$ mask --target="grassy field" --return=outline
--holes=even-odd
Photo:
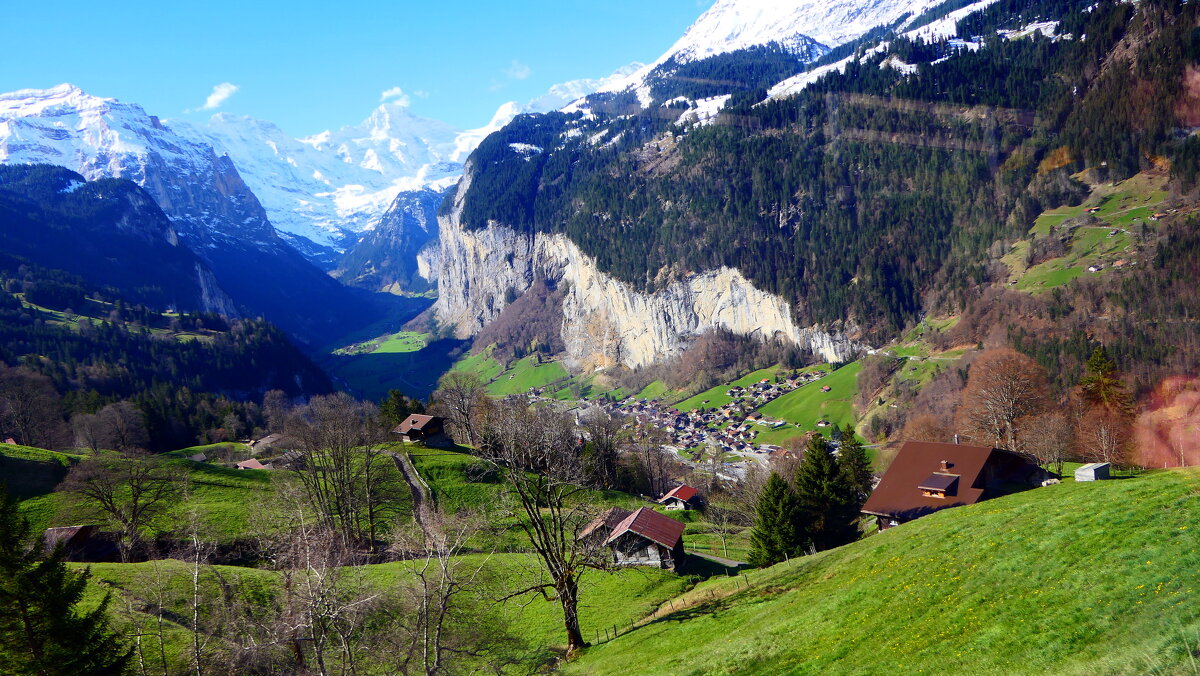
[[[186,662],[192,636],[190,629],[174,619],[190,617],[190,567],[181,561],[168,560],[133,564],[90,564],[93,576],[87,601],[96,602],[108,591],[115,594],[111,607],[123,616],[121,622],[129,622],[128,605],[135,609],[132,617],[143,626],[143,650],[158,664],[159,650],[155,619],[148,607],[161,599],[165,612],[165,650],[172,673],[187,672]],[[690,579],[657,569],[628,569],[614,574],[598,573],[585,575],[581,584],[580,622],[585,633],[593,639],[598,629],[615,625],[626,626],[654,611],[658,606],[690,586]],[[496,603],[495,607],[506,631],[524,644],[526,664],[518,665],[514,672],[523,673],[553,657],[550,648],[565,642],[560,605],[537,598],[528,604],[525,598]],[[218,581],[248,591],[248,600],[264,600],[278,593],[282,582],[280,572],[228,566],[212,566],[204,569],[203,588],[216,593]],[[485,593],[500,597],[502,591],[519,588],[527,571],[536,570],[536,563],[526,554],[497,554],[493,555],[469,555],[459,558],[465,564],[483,564],[492,581]],[[407,561],[344,569],[346,580],[371,592],[386,592],[415,583]]]
[[[1030,233],[1034,238],[1049,236],[1052,230],[1067,221],[1089,215],[1087,210],[1094,209],[1092,225],[1082,225],[1073,232],[1067,254],[1027,268],[1025,262],[1031,244],[1029,240],[1018,241],[1002,260],[1010,269],[1010,279],[1018,290],[1037,293],[1059,287],[1087,274],[1109,274],[1112,263],[1123,258],[1128,259],[1136,253],[1135,240],[1130,230],[1141,227],[1153,228],[1155,223],[1148,219],[1157,211],[1167,197],[1164,177],[1140,174],[1118,184],[1097,186],[1090,197],[1078,206],[1065,206],[1045,211],[1035,221]],[[1105,266],[1097,273],[1087,273],[1087,268],[1094,264]]]
[[[759,409],[764,415],[787,421],[797,430],[810,431],[819,429],[815,423],[823,419],[840,426],[854,423],[852,400],[857,390],[857,375],[862,366],[859,362],[853,362],[822,378],[774,400]],[[827,386],[832,389],[828,392],[822,392],[821,388]]]
[[[453,370],[474,373],[485,385],[488,393],[495,396],[527,393],[532,388],[544,387],[553,382],[568,378],[570,376],[559,361],[549,361],[539,364],[535,355],[528,356],[513,362],[507,368],[493,357],[490,348],[462,359],[454,365]]]
[[[564,669],[573,674],[629,673],[632,663],[643,674],[814,674],[935,673],[986,674],[1039,673],[1074,674],[1195,673],[1200,634],[1200,473],[1193,471],[1155,471],[1124,480],[1052,486],[932,515],[845,547],[748,574],[749,587],[736,580],[714,579],[673,600],[677,612],[666,614],[613,641],[592,648]]]

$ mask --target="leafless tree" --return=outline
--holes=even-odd
[[[136,452],[120,457],[98,457],[86,459],[73,467],[59,489],[74,495],[86,506],[98,511],[119,529],[122,556],[125,561],[140,553],[143,545],[143,531],[154,517],[166,509],[181,492],[186,477],[177,468],[167,464],[156,456]]]
[[[336,669],[343,674],[357,673],[360,654],[359,645],[365,625],[380,594],[371,592],[363,580],[362,560],[353,549],[347,546],[340,532],[328,528],[324,519],[314,511],[309,501],[284,490],[284,511],[277,516],[284,521],[273,533],[268,551],[271,563],[281,573],[283,592],[282,604],[273,633],[292,647],[296,671],[310,671],[324,676]]]
[[[617,485],[619,457],[619,446],[624,422],[619,418],[611,415],[598,406],[593,406],[584,420],[584,429],[589,445],[589,461],[591,480],[596,487],[607,489],[613,488]]]
[[[481,513],[466,512],[453,515],[431,512],[422,527],[412,523],[397,529],[393,538],[393,548],[409,558],[402,563],[402,585],[408,588],[407,602],[385,609],[393,628],[391,639],[396,643],[397,670],[403,673],[422,672],[429,675],[459,671],[463,658],[481,658],[491,644],[504,636],[483,610],[490,604],[484,597],[488,557],[466,559],[461,556],[468,542],[486,527],[486,517]]]
[[[441,379],[438,389],[433,396],[435,410],[446,418],[451,434],[460,442],[473,446],[478,446],[479,442],[477,425],[480,420],[478,408],[487,400],[483,384],[475,374],[461,371],[451,371]]]
[[[540,562],[541,576],[507,597],[538,593],[561,604],[569,655],[586,645],[578,622],[579,580],[587,569],[606,569],[606,560],[593,542],[579,540],[578,533],[595,514],[582,495],[588,477],[572,420],[548,407],[531,405],[522,399],[512,399],[500,403],[483,431],[480,454],[506,478],[520,524]]]
[[[357,401],[342,392],[334,395],[313,397],[306,406],[295,409],[288,423],[288,435],[294,439],[305,454],[304,462],[297,465],[296,472],[314,509],[327,530],[341,534],[345,546],[364,540],[373,547],[377,540],[383,496],[381,484],[389,469],[390,458],[384,452],[382,431],[373,404]]]
[[[143,450],[149,441],[142,412],[131,402],[123,401],[106,406],[95,414],[78,414],[72,417],[71,422],[77,446],[89,449],[94,453],[103,448],[124,451]]]
[[[1130,417],[1101,405],[1096,405],[1087,409],[1080,419],[1076,437],[1081,455],[1090,460],[1118,465],[1124,463],[1127,459],[1128,446],[1132,436],[1132,421]]]
[[[63,423],[61,415],[61,400],[49,378],[24,367],[12,368],[0,368],[0,433],[13,436],[20,444],[52,448],[60,438],[60,433]]]
[[[646,477],[649,494],[657,498],[667,491],[671,472],[677,465],[663,447],[669,440],[666,432],[658,427],[646,424],[635,424],[628,439],[628,448],[640,466]]]
[[[1019,419],[1042,412],[1048,405],[1046,376],[1044,369],[1028,357],[1009,348],[999,348],[983,352],[971,366],[959,413],[958,427],[969,438],[1009,450],[1022,451],[1024,440],[1016,423]]]
[[[1034,455],[1043,465],[1052,466],[1056,474],[1061,475],[1063,466],[1072,443],[1072,428],[1067,415],[1059,411],[1049,411],[1021,419],[1018,423],[1018,427],[1023,430],[1026,440],[1026,450]]]

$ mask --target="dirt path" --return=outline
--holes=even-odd
[[[389,453],[393,458],[397,467],[409,485],[413,500],[414,508],[413,513],[416,521],[425,535],[427,544],[438,541],[435,516],[436,505],[427,485],[412,464],[408,453]]]

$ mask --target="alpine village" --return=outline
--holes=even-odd
[[[354,2],[313,13],[278,4],[279,25],[251,34],[231,25],[263,8],[157,6],[11,7],[13,40],[70,56],[24,53],[1,70],[0,196],[0,675],[492,674],[1200,674],[1200,2],[1175,0],[664,0],[660,6],[520,3],[494,7]],[[462,116],[553,69],[599,67],[591,43],[633,64],[506,105],[478,129],[415,114],[439,99],[403,79],[442,60],[483,63],[486,33],[532,56],[455,93]],[[259,76],[246,69],[180,114],[164,71],[207,31],[212,17],[260,48]],[[336,118],[342,85],[365,77],[372,54],[406,87],[385,90],[364,122],[298,138],[242,109]],[[268,110],[251,83],[292,76],[266,49],[290,40],[297,54],[362,60],[364,69],[311,87],[306,99]],[[405,11],[454,22],[462,35],[438,37],[413,18],[384,41],[368,39]],[[447,46],[410,64],[387,56],[395,41]],[[606,23],[643,14],[628,30]],[[201,59],[224,60],[215,42]]]

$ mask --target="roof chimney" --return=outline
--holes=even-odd
[[[950,469],[950,464],[948,460],[942,460],[941,463],[940,471],[946,472]]]

